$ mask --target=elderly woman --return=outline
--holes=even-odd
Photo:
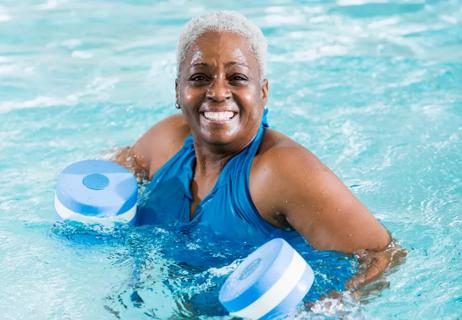
[[[336,176],[309,151],[283,134],[267,127],[265,117],[269,86],[265,73],[266,41],[260,29],[239,14],[231,12],[216,12],[193,19],[186,26],[179,39],[177,57],[176,106],[182,113],[168,117],[152,127],[132,146],[121,150],[117,157],[119,162],[150,180],[145,192],[145,202],[139,210],[139,224],[163,224],[168,223],[205,226],[217,234],[242,242],[261,242],[276,236],[300,235],[316,249],[352,253],[366,249],[369,263],[365,271],[351,281],[350,286],[366,283],[384,271],[390,260],[390,253],[386,249],[391,240],[387,231]]]

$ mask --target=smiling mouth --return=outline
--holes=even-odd
[[[228,111],[224,111],[216,112],[207,111],[205,112],[201,112],[201,115],[206,119],[210,121],[219,122],[224,122],[232,120],[237,114],[237,112]]]

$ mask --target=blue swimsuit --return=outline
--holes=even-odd
[[[285,238],[310,264],[318,272],[329,276],[317,278],[309,297],[314,299],[332,289],[343,290],[344,283],[352,276],[356,269],[353,259],[332,251],[315,251],[298,232],[278,229],[262,219],[251,198],[249,187],[249,178],[252,161],[259,149],[266,127],[267,127],[265,116],[256,136],[248,146],[230,159],[222,170],[213,189],[197,206],[192,219],[190,219],[190,207],[193,200],[190,187],[193,177],[196,160],[193,141],[191,135],[187,137],[182,148],[165,164],[158,171],[146,187],[139,202],[137,216],[139,225],[150,224],[179,230],[178,236],[169,243],[170,248],[163,253],[179,261],[183,261],[188,264],[207,268],[211,265],[227,265],[237,257],[244,257],[258,246],[275,237]],[[189,243],[191,239],[210,239],[210,235],[214,241],[207,241],[197,255],[193,249],[180,250],[182,244]],[[208,298],[207,305],[214,299]]]
[[[260,146],[267,123],[266,124],[266,111],[257,134],[251,143],[228,161],[222,170],[213,189],[199,204],[196,208],[192,219],[190,219],[190,208],[193,198],[190,190],[190,186],[193,176],[196,159],[192,135],[188,136],[182,148],[165,164],[159,169],[145,189],[140,202],[137,217],[139,225],[149,224],[185,226],[189,228],[202,227],[208,228],[216,234],[241,242],[256,243],[261,243],[275,237],[292,238],[296,232],[280,230],[262,219],[251,198],[249,187],[249,178],[252,161]]]

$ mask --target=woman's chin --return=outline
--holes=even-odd
[[[202,140],[207,143],[213,145],[226,145],[231,144],[236,141],[236,135],[232,132],[221,130],[219,131],[207,132],[203,132],[202,136]]]
[[[198,138],[209,144],[215,144],[224,145],[232,143],[237,139],[238,139],[240,130],[244,130],[240,126],[239,122],[231,121],[227,123],[219,123],[219,124],[211,122],[201,123],[200,130],[200,134],[197,138]]]

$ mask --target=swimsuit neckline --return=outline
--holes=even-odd
[[[257,141],[259,145],[264,132],[265,125],[261,125],[258,130],[256,134],[246,146],[242,150],[231,157],[226,163],[220,173],[213,187],[209,193],[200,201],[194,210],[192,217],[192,219],[190,209],[192,202],[193,198],[192,193],[190,187],[193,176],[196,163],[196,158],[194,146],[193,142],[191,142],[191,150],[193,154],[191,158],[190,163],[188,167],[187,180],[188,184],[185,188],[185,194],[188,199],[189,203],[188,218],[188,222],[191,223],[198,219],[195,218],[201,215],[202,209],[205,204],[225,183],[225,178],[226,174],[230,167],[230,163],[238,156],[244,152],[249,149],[250,149]]]

